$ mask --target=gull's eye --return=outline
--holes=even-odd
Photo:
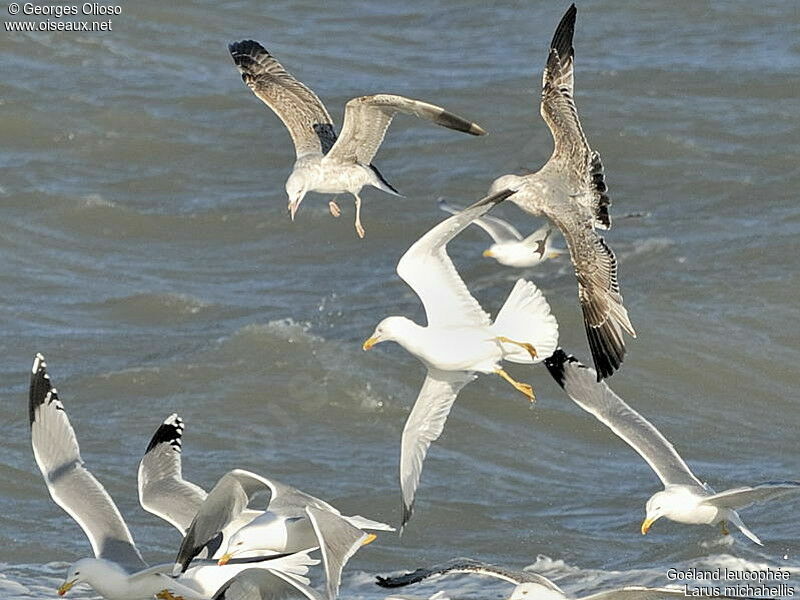
[[[240,541],[238,542],[234,545],[239,546],[243,545],[243,541]]]

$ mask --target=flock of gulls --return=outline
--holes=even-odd
[[[610,203],[599,153],[591,149],[579,121],[573,94],[573,34],[577,9],[571,5],[560,22],[551,43],[543,75],[541,113],[552,134],[555,151],[536,174],[499,176],[489,187],[488,195],[465,209],[439,201],[439,207],[450,215],[417,240],[400,259],[396,273],[415,291],[424,306],[427,323],[423,326],[403,316],[388,316],[362,345],[365,351],[382,342],[395,341],[424,364],[428,372],[402,433],[400,464],[402,507],[400,530],[410,522],[428,448],[442,433],[447,416],[460,390],[480,374],[495,374],[532,402],[536,399],[532,387],[509,376],[503,363],[542,364],[570,398],[633,448],[651,467],[665,487],[647,500],[641,534],[646,534],[660,517],[687,524],[720,525],[724,535],[730,523],[756,544],[762,544],[737,513],[749,505],[800,491],[800,481],[780,481],[717,491],[696,477],[663,434],[610,389],[604,380],[621,367],[626,351],[624,334],[636,337],[619,289],[615,255],[596,230],[611,227]],[[53,500],[75,520],[89,539],[94,555],[71,564],[58,595],[83,582],[107,600],[251,600],[296,598],[335,600],[344,568],[355,552],[377,538],[373,531],[395,531],[395,527],[360,516],[345,516],[325,501],[258,473],[235,469],[222,475],[210,492],[182,478],[182,420],[173,413],[157,427],[138,469],[138,493],[141,506],[181,532],[183,538],[172,563],[147,565],[114,501],[83,463],[75,434],[41,353],[33,361],[29,394],[29,415],[33,453]],[[292,220],[307,192],[353,195],[356,233],[363,238],[360,190],[369,185],[394,195],[399,193],[372,163],[394,116],[402,112],[473,136],[486,133],[480,126],[433,104],[390,94],[357,97],[348,102],[340,135],[318,96],[284,69],[259,43],[247,40],[230,45],[229,49],[245,83],[285,124],[295,145],[296,161],[285,186]],[[568,252],[574,268],[594,368],[586,366],[558,347],[558,325],[543,295],[532,281],[518,279],[493,320],[471,294],[447,253],[447,243],[472,224],[484,229],[494,241],[483,254],[508,267],[529,267]],[[399,576],[377,578],[379,586],[393,588],[451,572],[495,576],[516,585],[509,598],[567,599],[556,584],[536,573],[511,570],[461,558]],[[486,213],[507,199],[529,214],[545,216],[549,223],[524,239],[514,226]],[[683,589],[632,587],[598,592],[584,598],[640,600],[683,595]],[[309,574],[321,561],[324,590],[311,587]],[[564,238],[566,250],[552,245],[556,230]],[[341,215],[336,199],[328,201],[332,216]]]

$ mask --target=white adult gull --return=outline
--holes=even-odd
[[[400,111],[448,128],[474,135],[485,135],[485,131],[478,125],[438,106],[397,95],[381,94],[352,98],[346,105],[342,131],[337,138],[333,122],[326,108],[313,91],[296,79],[258,42],[247,40],[228,45],[230,52],[243,80],[259,99],[272,109],[288,129],[296,150],[296,161],[285,186],[289,200],[288,209],[292,219],[307,192],[352,194],[355,200],[355,227],[359,237],[365,237],[360,218],[361,199],[359,193],[364,186],[371,186],[397,196],[401,195],[386,180],[372,163],[393,118]],[[328,203],[333,216],[340,216],[338,205],[333,200]]]
[[[510,383],[533,402],[534,396],[531,386],[514,380],[501,366],[503,360],[523,364],[534,364],[549,356],[557,346],[558,326],[543,295],[533,283],[519,279],[493,322],[467,288],[447,253],[446,246],[450,240],[513,192],[504,191],[479,201],[468,208],[436,225],[409,248],[397,265],[397,273],[417,294],[425,308],[427,326],[418,325],[406,317],[392,316],[382,320],[363,345],[364,351],[383,341],[395,341],[427,366],[427,375],[403,430],[401,446],[400,479],[403,504],[402,525],[411,517],[415,492],[420,479],[424,458],[431,443],[439,437],[458,393],[480,373],[495,373]]]
[[[467,558],[457,558],[446,562],[393,577],[377,577],[377,585],[386,588],[394,588],[416,583],[431,577],[453,574],[474,574],[492,577],[514,584],[514,588],[507,600],[665,600],[687,596],[684,588],[657,588],[637,586],[627,586],[578,597],[568,595],[549,579],[535,572],[513,570],[481,562]],[[714,594],[716,598],[736,598],[734,597]]]
[[[611,224],[608,208],[610,204],[599,154],[591,149],[581,126],[574,101],[573,64],[574,50],[572,44],[576,14],[574,3],[564,15],[554,34],[544,74],[540,111],[554,138],[554,150],[549,160],[538,172],[524,176],[506,175],[495,180],[490,187],[489,195],[507,188],[517,192],[509,199],[528,213],[546,216],[559,230],[567,244],[578,282],[578,293],[590,348],[599,377],[608,377],[621,366],[626,350],[623,331],[635,338],[635,332],[623,303],[617,279],[617,262],[614,254],[594,228],[609,229]]]
[[[565,251],[552,245],[553,231],[552,226],[546,225],[524,238],[512,224],[505,220],[494,216],[487,215],[474,220],[473,224],[484,230],[492,239],[494,243],[483,252],[483,256],[492,258],[502,265],[519,268],[533,267],[545,261],[562,255]],[[456,214],[464,208],[451,205],[444,200],[440,198],[437,203],[440,209],[450,214]]]
[[[767,482],[751,486],[733,488],[717,493],[706,483],[697,478],[671,444],[654,425],[633,409],[604,382],[597,382],[594,370],[581,364],[576,358],[559,349],[544,362],[550,373],[573,401],[604,424],[642,456],[663,483],[665,489],[652,495],[646,505],[646,515],[641,527],[641,533],[646,534],[656,520],[663,517],[680,523],[713,525],[720,523],[724,534],[729,534],[726,525],[729,521],[755,543],[762,545],[760,539],[744,525],[737,511],[758,502],[768,501],[800,490],[800,482],[790,481]]]
[[[333,600],[337,595],[343,567],[356,550],[374,540],[376,535],[364,533],[363,529],[394,531],[393,527],[358,516],[344,516],[330,504],[294,488],[245,470],[235,469],[225,474],[208,494],[187,531],[176,558],[173,574],[178,575],[212,541],[248,510],[247,506],[261,493],[269,493],[270,497],[266,509],[231,535],[224,546],[225,550],[218,563],[223,566],[233,559],[256,551],[260,554],[295,552],[320,547],[326,573],[328,599]]]
[[[273,571],[269,569],[248,569],[238,574],[226,583],[214,596],[211,600],[288,600],[292,599],[303,600],[325,600],[323,596],[314,589],[279,571]]]
[[[51,383],[43,355],[37,354],[33,363],[29,392],[29,415],[33,453],[53,500],[80,525],[90,542],[95,556],[78,560],[69,567],[64,583],[58,589],[58,594],[63,596],[77,584],[86,583],[107,600],[151,600],[156,593],[164,597],[209,598],[228,580],[243,570],[263,565],[297,576],[304,584],[309,582],[304,576],[310,566],[318,563],[303,553],[247,564],[242,563],[220,567],[210,561],[195,561],[181,577],[176,579],[170,576],[171,564],[148,566],[143,559],[115,503],[100,483],[84,465],[75,434],[56,390]]]

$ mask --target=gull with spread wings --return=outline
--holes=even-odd
[[[449,241],[513,192],[507,190],[483,199],[436,225],[409,248],[397,265],[397,273],[414,291],[423,303],[428,325],[424,327],[405,317],[393,316],[383,319],[363,345],[364,351],[383,341],[395,341],[427,367],[427,375],[403,430],[401,446],[400,475],[403,504],[403,526],[410,519],[424,459],[430,444],[440,436],[449,413],[460,390],[475,378],[475,373],[495,373],[510,383],[533,402],[534,398],[532,386],[515,380],[500,366],[503,360],[524,364],[539,363],[556,349],[559,327],[542,292],[532,283],[519,278],[493,322],[467,288],[445,249]]]
[[[377,169],[372,162],[396,113],[410,114],[438,125],[473,135],[482,135],[486,133],[480,126],[438,106],[398,95],[380,94],[352,98],[346,105],[342,130],[338,138],[329,112],[313,91],[296,79],[258,42],[246,40],[229,45],[229,49],[243,80],[256,96],[271,108],[288,129],[296,150],[296,161],[285,186],[289,201],[288,209],[292,219],[307,192],[351,194],[355,200],[355,228],[360,238],[365,236],[360,217],[361,200],[359,193],[364,186],[371,186],[393,195],[401,196]],[[333,216],[339,216],[341,210],[332,199],[328,205]]]
[[[540,113],[551,131],[554,142],[554,151],[547,163],[536,173],[524,176],[506,175],[494,180],[488,194],[509,188],[517,192],[509,199],[530,214],[546,216],[559,230],[567,244],[578,282],[578,294],[589,344],[599,378],[608,377],[621,366],[626,350],[623,331],[635,338],[635,332],[622,301],[617,279],[617,262],[614,254],[594,228],[609,229],[611,224],[608,208],[610,204],[599,154],[590,148],[581,126],[573,96],[573,66],[574,50],[572,44],[576,14],[574,3],[564,15],[554,34],[544,74]]]
[[[33,363],[29,391],[29,416],[33,454],[52,499],[80,525],[91,544],[95,557],[79,559],[70,566],[64,582],[57,591],[62,596],[79,583],[86,583],[107,600],[151,600],[156,593],[162,598],[185,598],[209,597],[218,591],[225,582],[244,570],[265,566],[297,578],[306,585],[308,566],[319,562],[302,553],[254,562],[239,562],[220,567],[215,562],[196,560],[178,579],[170,576],[171,564],[148,566],[135,545],[132,536],[115,503],[102,485],[84,465],[75,434],[57,390],[52,385],[43,355],[37,354]]]
[[[646,534],[656,520],[662,517],[681,523],[714,525],[720,523],[724,534],[729,534],[726,525],[729,521],[755,543],[762,545],[760,539],[744,525],[737,511],[756,503],[771,500],[791,493],[800,492],[800,482],[794,481],[767,482],[751,486],[733,488],[717,493],[706,483],[697,478],[671,444],[654,425],[633,409],[604,382],[597,382],[594,370],[581,364],[576,358],[558,349],[544,363],[556,381],[576,404],[594,416],[642,456],[663,483],[665,489],[654,494],[646,503],[646,517],[641,526],[641,533]]]

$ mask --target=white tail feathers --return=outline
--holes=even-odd
[[[371,520],[358,515],[353,516],[345,516],[344,519],[354,526],[360,529],[365,530],[395,531],[395,528],[389,525]]]
[[[551,314],[550,307],[540,290],[531,282],[519,278],[491,327],[499,337],[504,337],[516,342],[533,345],[538,357],[534,360],[526,349],[516,344],[500,342],[505,355],[504,359],[512,362],[526,364],[538,363],[551,355],[558,347],[558,325],[555,317]]]

